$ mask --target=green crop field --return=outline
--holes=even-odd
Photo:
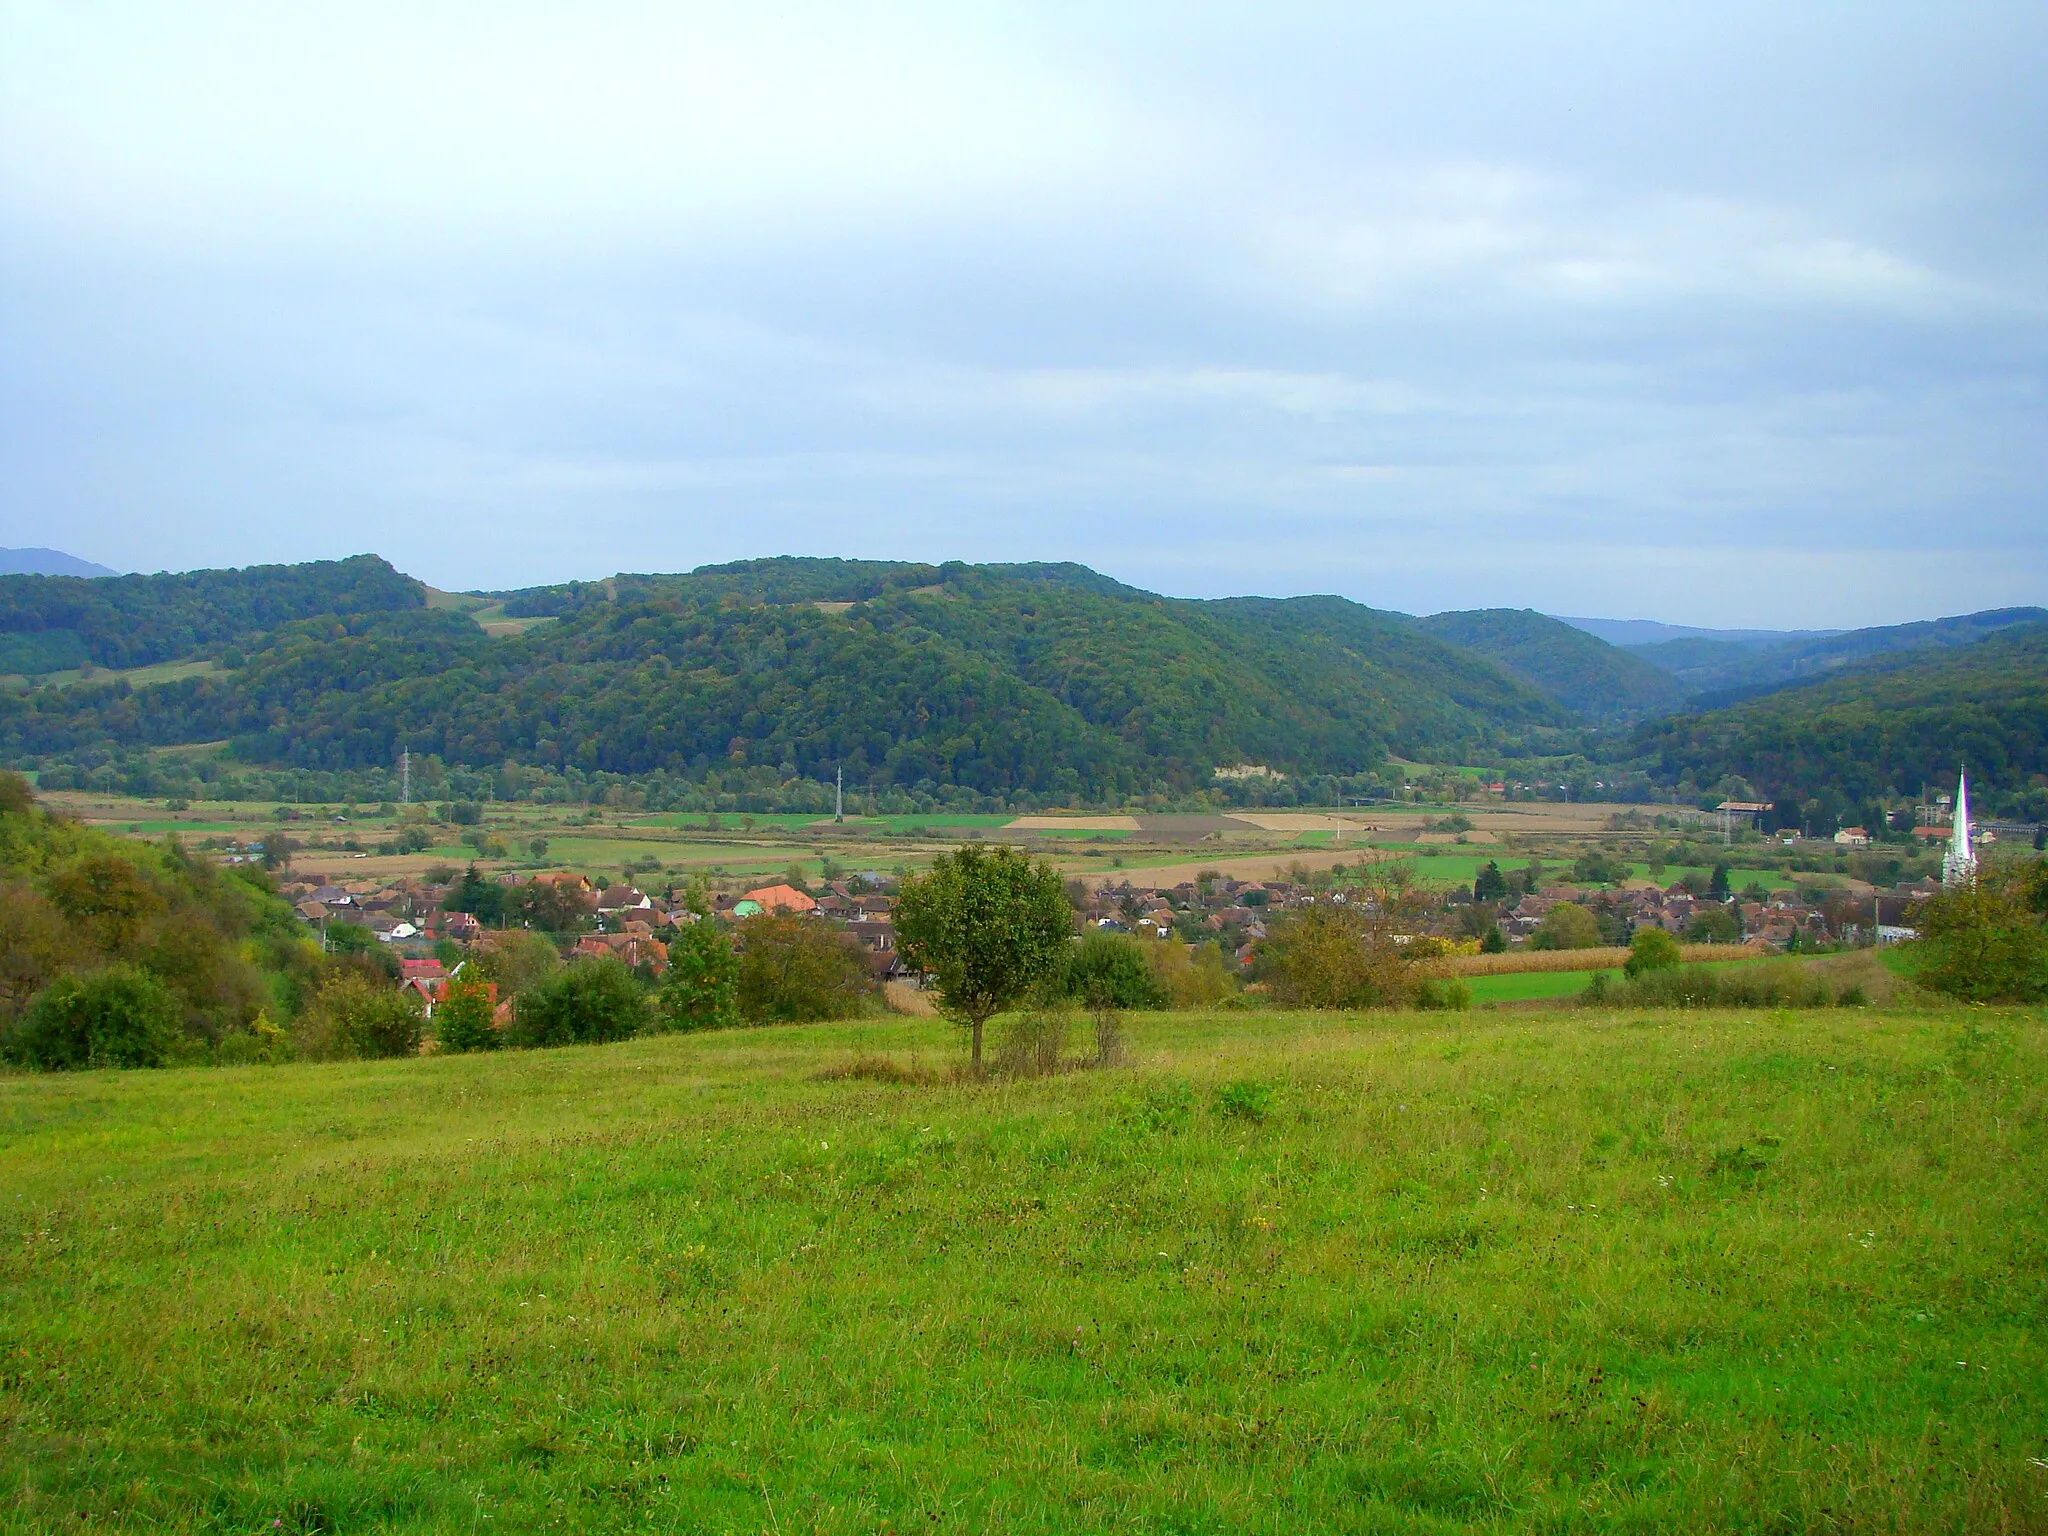
[[[2018,1532],[2048,1527],[2048,1033],[2039,1014],[1795,1014],[1173,1015],[1134,1021],[1135,1066],[1004,1085],[950,1081],[958,1040],[930,1019],[738,1032],[558,1051],[325,1066],[0,1078],[0,1530],[266,1531]],[[933,1069],[912,1083],[817,1075],[860,1054]]]

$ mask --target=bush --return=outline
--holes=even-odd
[[[669,947],[669,967],[659,995],[658,1006],[662,1022],[671,1030],[688,1031],[733,1027],[741,1022],[738,1005],[739,960],[727,935],[706,915],[685,926]]]
[[[1085,937],[1074,952],[1066,976],[1065,991],[1093,1009],[1153,1009],[1167,1005],[1167,989],[1155,978],[1147,950],[1148,946],[1127,935],[1098,932]]]
[[[1255,1080],[1243,1079],[1224,1084],[1216,1090],[1214,1102],[1217,1113],[1224,1117],[1259,1123],[1267,1118],[1271,1110],[1272,1090],[1268,1085]]]
[[[416,1055],[422,1036],[423,1015],[414,995],[389,984],[374,983],[360,974],[350,972],[328,986],[321,994],[316,1008],[326,1027],[317,1053],[370,1059]]]
[[[1602,941],[1597,919],[1585,908],[1574,903],[1560,902],[1545,913],[1532,940],[1532,947],[1543,950],[1573,950],[1599,947]]]
[[[1058,1072],[1072,1022],[1069,1014],[1057,1008],[1031,1010],[1005,1016],[998,1020],[994,1054],[995,1069],[1000,1074],[1018,1077],[1046,1076]]]
[[[2038,902],[2048,883],[2036,867],[1993,871],[1966,886],[1941,892],[1923,903],[1915,920],[1931,959],[1917,978],[1927,987],[1964,1001],[2034,1003],[2048,998],[2048,933],[2044,933]]]
[[[1471,1007],[1471,991],[1466,983],[1454,977],[1422,977],[1415,985],[1414,1006],[1422,1011],[1465,1011]]]
[[[866,967],[851,941],[839,928],[816,918],[792,913],[764,913],[746,919],[739,927],[740,955],[736,997],[741,1015],[753,1022],[808,1022],[849,1017],[861,1012],[873,985]]]
[[[1581,999],[1586,1003],[1618,1006],[1685,1008],[1756,1007],[1806,1008],[1859,1005],[1863,999],[1862,987],[1852,983],[1838,990],[1827,975],[1793,961],[1737,966],[1722,964],[1652,969],[1618,986],[1609,984],[1603,971]]]
[[[1625,976],[1631,981],[1649,972],[1678,967],[1682,958],[1679,943],[1667,931],[1656,928],[1646,928],[1637,932],[1631,941],[1629,956],[1623,967]]]
[[[621,960],[609,956],[581,958],[518,997],[508,1043],[529,1047],[546,1047],[580,1043],[607,1043],[635,1036],[648,1028],[654,1015],[646,990]]]
[[[1260,947],[1261,963],[1276,999],[1285,1006],[1313,1008],[1351,1008],[1397,1006],[1412,996],[1413,979],[1391,924],[1353,907],[1320,902],[1276,922],[1270,938]]]
[[[0,1052],[9,1060],[46,1071],[97,1067],[134,1068],[162,1066],[179,1041],[183,1012],[175,996],[156,977],[129,965],[113,965],[92,973],[62,975],[35,997],[21,1019],[0,1042]]]
[[[434,1021],[440,1046],[445,1052],[462,1053],[495,1049],[502,1043],[494,1022],[495,1007],[490,986],[483,978],[464,974],[451,980],[435,1010]]]
[[[501,997],[513,998],[543,983],[562,969],[561,957],[554,943],[538,933],[524,930],[510,930],[487,935],[471,968],[483,979],[497,984]]]

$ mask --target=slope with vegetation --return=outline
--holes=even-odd
[[[1687,693],[1708,703],[1732,702],[1734,696],[1819,678],[1845,668],[1879,666],[1906,653],[1967,647],[2012,628],[2048,622],[2048,608],[2018,607],[1906,624],[1764,642],[1688,638],[1626,647],[1631,653],[1676,678]]]
[[[1568,711],[1485,659],[1417,632],[1408,621],[1337,599],[1179,601],[1138,592],[1078,567],[899,567],[785,559],[679,577],[625,577],[536,599],[560,617],[525,634],[492,640],[462,613],[413,606],[288,621],[237,655],[235,668],[141,689],[87,683],[0,698],[0,750],[17,758],[99,760],[121,750],[228,739],[241,761],[333,770],[389,766],[402,747],[452,765],[683,776],[754,771],[820,779],[843,767],[851,785],[956,787],[987,796],[1096,801],[1204,787],[1218,768],[1255,762],[1288,774],[1359,774],[1386,755],[1450,756],[1518,736],[1561,735],[1573,722]]]
[[[1972,645],[1916,656],[1882,673],[1853,673],[1787,689],[1723,709],[1659,720],[1639,727],[1631,745],[1665,780],[1712,784],[1731,774],[1750,781],[1765,798],[1792,805],[1816,797],[1848,803],[1879,795],[1916,792],[1922,785],[1951,785],[1959,764],[1968,766],[1974,786],[1991,802],[2048,817],[2048,792],[2040,787],[2048,768],[2048,623],[2012,629]]]
[[[1586,720],[1599,724],[1629,723],[1671,711],[1682,702],[1688,690],[1667,673],[1639,657],[1560,620],[1530,610],[1488,609],[1439,613],[1416,621],[1419,628],[1435,637],[1487,657]]]

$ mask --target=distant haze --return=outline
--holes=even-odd
[[[61,575],[93,578],[116,575],[116,570],[56,550],[44,548],[0,548],[0,575],[19,574]]]
[[[1174,595],[1331,591],[1404,612],[1493,607],[1645,615],[1693,627],[1842,628],[2040,601],[2048,587],[2048,125],[2039,100],[2048,6],[2004,4],[1151,5],[408,5],[0,4],[0,538],[142,570],[380,553],[444,589],[497,588],[786,552],[939,560],[1074,560]]]

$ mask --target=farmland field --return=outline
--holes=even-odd
[[[0,1079],[0,1530],[1593,1531],[2026,1531],[2048,1526],[2048,1041],[2038,1014],[1835,1011],[1808,1014],[1158,1015],[1134,1021],[1135,1066],[1004,1085],[951,1081],[958,1040],[936,1019],[656,1038],[612,1047],[322,1066]],[[819,1074],[860,1058],[890,1061],[907,1082]]]

